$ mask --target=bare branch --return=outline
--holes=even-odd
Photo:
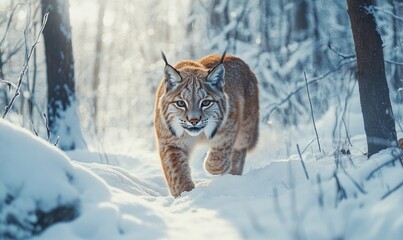
[[[370,172],[366,178],[366,180],[368,180],[373,177],[374,174],[384,167],[395,162],[396,161],[400,159],[400,156],[399,151],[395,152],[394,150],[392,153],[393,154],[391,159],[378,166]]]
[[[23,78],[28,69],[29,61],[36,47],[39,42],[39,39],[44,29],[45,28],[49,13],[45,13],[43,17],[41,28],[35,41],[31,47],[31,49],[26,59],[21,72],[20,73],[18,80],[17,88],[13,97],[10,102],[6,107],[6,109],[3,115],[3,118],[7,118],[6,117],[9,111],[12,107],[16,99],[20,94],[20,90],[23,80]]]
[[[268,108],[268,112],[265,117],[267,120],[271,114],[276,110],[280,108],[280,106],[289,101],[291,97],[295,95],[301,90],[305,88],[305,84],[304,84],[288,94],[286,97],[279,102],[274,104],[271,104]],[[339,64],[333,69],[332,69],[321,76],[316,77],[309,80],[308,83],[309,84],[315,83],[320,80],[325,78],[332,73],[338,70],[343,66],[347,64],[354,63],[355,63],[355,60],[348,59],[344,60],[344,59],[339,62]]]
[[[13,17],[17,9],[20,5],[26,5],[23,3],[17,3],[14,7],[12,11],[8,21],[7,24],[5,32],[1,41],[0,42],[0,47],[2,46],[5,40],[9,30],[12,20]]]
[[[334,176],[336,183],[336,196],[335,207],[337,207],[339,202],[340,202],[344,199],[347,199],[347,194],[345,189],[341,184],[338,177],[336,172],[335,171],[333,176]]]
[[[306,169],[305,165],[303,161],[301,152],[298,144],[296,145],[298,153],[300,157],[300,159],[305,175],[307,179],[308,180],[309,180],[309,176]]]
[[[47,134],[47,140],[49,143],[51,136],[51,132],[49,127],[47,115],[44,113],[43,112],[43,116],[45,123],[46,130]]]
[[[400,183],[395,187],[388,192],[380,198],[383,200],[384,199],[400,188],[403,187],[403,182]]]
[[[9,89],[10,92],[12,88],[16,88],[18,87],[14,84],[8,81],[0,79],[0,83],[6,84]]]
[[[345,60],[346,59],[353,59],[357,57],[355,56],[357,55],[353,54],[348,55],[341,53],[333,48],[330,44],[329,42],[328,47],[329,49],[337,55],[341,57],[341,58]],[[391,64],[394,64],[403,66],[403,62],[398,62],[390,60],[386,60],[386,58],[384,61]]]
[[[307,145],[302,152],[302,154],[306,151],[311,144],[316,140],[314,139],[312,139]]]
[[[36,136],[39,136],[39,134],[34,125],[32,121],[31,123],[31,126],[33,131]]]
[[[398,62],[390,60],[385,60],[385,62],[392,64],[403,66],[403,62]]]
[[[397,16],[391,12],[387,11],[380,7],[373,7],[375,10],[380,11],[389,15],[393,18],[395,19],[403,22],[403,17]]]
[[[317,130],[314,116],[313,112],[313,108],[311,99],[309,90],[308,83],[305,71],[304,73],[304,78],[305,80],[307,93],[309,101],[311,113],[312,121],[316,136],[319,152],[323,152],[322,151],[320,144],[319,138]]]
[[[366,192],[362,186],[361,188],[361,185],[356,181],[354,179],[346,170],[343,166],[342,170],[343,168],[343,171],[345,174],[351,181],[355,186],[362,194],[366,194]]]
[[[10,60],[14,55],[18,53],[21,48],[22,48],[23,44],[22,40],[17,40],[19,41],[15,44],[15,48],[12,50],[8,51],[8,53],[3,60],[3,64],[4,63]]]
[[[331,51],[332,51],[337,55],[341,57],[343,59],[351,59],[356,57],[356,55],[354,54],[349,55],[343,54],[333,48],[329,42],[328,47]]]

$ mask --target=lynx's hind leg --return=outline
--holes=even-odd
[[[242,175],[244,165],[245,161],[246,153],[247,149],[243,149],[239,150],[235,149],[232,151],[231,160],[231,167],[230,174],[235,175]]]

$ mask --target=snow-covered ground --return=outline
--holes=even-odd
[[[365,154],[365,137],[360,129],[353,125],[357,131],[351,139],[350,155],[343,155],[332,140],[323,138],[322,145],[324,152],[318,153],[315,141],[301,154],[307,171],[306,175],[296,148],[287,150],[290,156],[281,158],[283,152],[278,149],[284,142],[279,141],[279,132],[271,135],[268,127],[262,126],[259,146],[247,157],[246,172],[243,176],[210,176],[202,168],[204,149],[200,148],[192,158],[192,172],[197,188],[175,199],[169,195],[161,172],[157,153],[139,147],[130,155],[104,154],[81,150],[65,153],[30,133],[0,119],[0,239],[26,238],[35,233],[34,239],[403,239],[403,168],[398,149],[387,149],[367,160]],[[295,139],[293,134],[290,146],[299,145],[302,151],[313,137],[310,126],[298,133],[300,137]],[[318,122],[319,130],[329,129],[333,118],[331,112]]]

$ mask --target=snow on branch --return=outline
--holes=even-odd
[[[289,93],[286,97],[282,99],[278,102],[270,105],[269,104],[267,113],[268,112],[265,117],[265,119],[269,119],[270,115],[276,110],[280,108],[280,106],[289,101],[291,97],[295,95],[300,91],[305,88],[306,88],[306,84],[303,84],[295,89],[295,90]],[[355,62],[355,60],[347,59],[342,59],[337,66],[320,76],[316,77],[313,78],[308,81],[308,84],[312,84],[318,82],[318,81],[323,79],[330,75],[332,73],[338,70],[343,66]]]
[[[3,115],[3,118],[7,118],[6,117],[9,111],[12,107],[16,99],[20,94],[20,90],[23,80],[23,78],[27,71],[31,57],[36,47],[39,42],[39,39],[46,25],[49,13],[45,13],[43,17],[43,19],[41,27],[36,39],[32,46],[23,66],[23,68],[19,75],[17,87],[13,96],[10,102],[6,107],[5,109],[6,109]]]
[[[403,17],[398,16],[394,14],[391,12],[387,11],[380,7],[373,7],[375,6],[371,7],[378,12],[382,12],[386,14],[391,16],[391,17],[395,19],[403,22]]]
[[[391,153],[392,157],[388,160],[384,162],[372,170],[365,179],[368,181],[368,180],[372,178],[375,174],[376,173],[384,167],[390,165],[390,164],[394,164],[394,162],[402,158],[402,153],[400,153],[396,151],[392,151]]]

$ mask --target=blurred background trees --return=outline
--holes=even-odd
[[[257,74],[261,87],[261,114],[265,127],[274,130],[304,125],[310,121],[310,112],[305,90],[304,71],[307,76],[316,120],[331,110],[337,117],[335,129],[349,128],[349,113],[357,95],[355,72],[355,54],[346,1],[288,0],[265,1],[261,0],[201,0],[193,1],[175,0],[171,1],[103,0],[70,0],[70,14],[77,95],[81,124],[88,142],[97,147],[108,148],[107,139],[140,140],[153,148],[152,119],[155,89],[162,77],[163,64],[159,52],[164,51],[172,63],[185,58],[197,59],[212,53],[220,53],[227,47],[229,53],[238,55],[244,59]],[[14,82],[26,55],[25,45],[30,46],[41,24],[40,0],[0,2],[0,77],[10,82]],[[379,1],[375,2],[374,12],[383,43],[386,73],[396,120],[402,122],[403,110],[401,106],[403,100],[402,81],[403,72],[402,25],[403,2],[399,0]],[[28,127],[34,126],[41,135],[47,135],[42,114],[46,112],[46,63],[44,46],[37,46],[35,58],[31,63],[19,100],[10,117],[13,121]],[[11,94],[3,83],[0,87],[0,105],[4,106]],[[34,103],[34,110],[30,114],[26,106],[30,98]]]

